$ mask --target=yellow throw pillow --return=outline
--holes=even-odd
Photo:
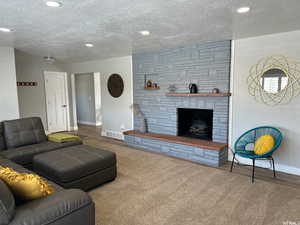
[[[48,140],[54,142],[62,143],[64,142],[68,142],[72,141],[81,140],[80,137],[77,136],[64,133],[55,133],[53,134],[49,134],[48,136]]]
[[[263,135],[257,139],[255,143],[254,150],[255,154],[260,155],[262,155],[269,151],[274,147],[275,143],[275,142],[274,138],[270,135]]]
[[[19,173],[16,171],[10,168],[0,168],[0,179],[2,179],[9,187],[16,196],[23,200],[32,200],[44,197],[53,193],[54,193],[54,190],[52,186],[40,177],[38,175],[26,173]]]

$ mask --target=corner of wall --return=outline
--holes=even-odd
[[[1,74],[6,74],[1,77],[0,90],[0,109],[1,107],[0,116],[0,120],[18,119],[20,116],[19,102],[18,95],[18,90],[16,84],[17,79],[16,74],[16,62],[15,49],[11,47],[0,47],[0,59],[1,57],[0,66]]]
[[[232,149],[233,149],[233,105],[234,87],[234,73],[235,55],[235,42],[233,39],[231,42],[231,56],[230,75],[230,90],[231,96],[229,99],[229,122],[228,129],[228,144],[229,150]],[[228,153],[228,160],[232,161],[233,157],[232,153],[230,150]]]

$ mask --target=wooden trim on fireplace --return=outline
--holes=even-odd
[[[166,96],[181,97],[230,97],[231,95],[231,93],[166,93]]]
[[[199,139],[176,136],[164,134],[154,133],[142,133],[138,131],[132,130],[128,131],[125,131],[124,134],[125,135],[137,137],[146,138],[160,141],[173,143],[191,146],[200,148],[205,149],[220,151],[224,148],[227,147],[227,144],[209,141],[201,140]]]

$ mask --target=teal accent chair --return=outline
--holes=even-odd
[[[263,127],[258,127],[250,130],[241,135],[235,143],[234,148],[233,158],[230,170],[231,173],[234,165],[234,161],[237,155],[244,158],[252,159],[253,164],[252,175],[252,183],[254,182],[255,164],[255,160],[258,159],[267,159],[272,161],[272,164],[274,177],[276,177],[276,174],[274,160],[272,156],[274,151],[278,149],[281,144],[283,137],[281,132],[276,128],[268,126],[261,126]],[[259,155],[255,154],[253,150],[248,150],[246,145],[253,144],[253,147],[255,142],[259,137],[260,137],[264,135],[270,135],[274,138],[275,142],[275,144],[273,148],[269,151],[262,155]]]

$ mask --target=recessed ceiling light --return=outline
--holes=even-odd
[[[45,4],[50,7],[61,7],[62,5],[62,3],[55,1],[46,1]]]
[[[3,27],[0,27],[0,31],[3,32],[7,33],[12,32],[15,30]]]
[[[244,13],[246,13],[250,11],[250,7],[241,7],[237,9],[237,12],[241,14]]]
[[[144,36],[146,36],[150,35],[150,31],[146,30],[142,30],[144,31],[140,31],[139,33]]]
[[[86,43],[85,46],[90,48],[95,46],[91,43]]]

